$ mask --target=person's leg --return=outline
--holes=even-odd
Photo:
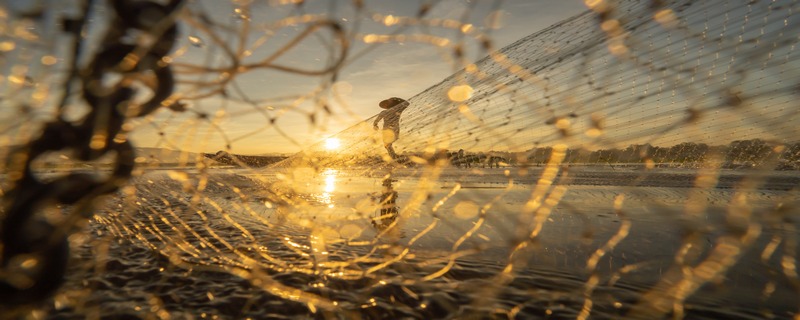
[[[393,160],[398,158],[392,146],[392,143],[397,140],[398,135],[400,131],[394,128],[386,128],[382,130],[384,146]]]
[[[389,154],[392,159],[395,160],[397,159],[397,155],[394,150],[392,144],[393,143],[389,143],[385,145],[385,147]]]

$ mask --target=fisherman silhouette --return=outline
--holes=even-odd
[[[398,156],[395,151],[392,145],[399,137],[400,129],[400,118],[401,114],[409,105],[408,101],[395,97],[380,101],[379,106],[385,110],[379,113],[373,124],[374,130],[379,130],[378,123],[383,119],[383,128],[381,131],[383,139],[384,145],[389,155],[393,160],[397,160]]]

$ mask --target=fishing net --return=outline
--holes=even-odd
[[[800,56],[796,51],[800,18],[796,1],[584,1],[581,13],[499,48],[503,13],[525,6],[517,3],[424,1],[388,13],[380,2],[273,1],[121,1],[7,2],[0,9],[0,118],[1,189],[3,194],[0,287],[2,317],[57,318],[561,318],[799,318],[798,248],[800,164]],[[449,71],[450,77],[379,108],[380,101],[400,95],[429,73]],[[385,88],[380,92],[363,91],[356,85],[364,80]],[[402,60],[409,64],[394,70],[388,64]]]

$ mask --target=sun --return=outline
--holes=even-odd
[[[339,149],[340,145],[341,147],[341,143],[340,139],[336,138],[327,138],[325,141],[325,146],[327,150],[331,150],[331,151]]]

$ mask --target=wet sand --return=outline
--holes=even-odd
[[[393,169],[390,189],[397,192],[397,216],[373,224],[380,211],[380,196],[388,191],[384,181],[390,170],[325,170],[297,169],[293,171],[214,170],[203,176],[192,170],[151,172],[136,179],[136,194],[113,198],[89,225],[91,237],[75,237],[69,282],[46,310],[54,318],[115,317],[144,318],[168,314],[175,318],[294,318],[298,317],[371,318],[543,318],[575,318],[588,308],[591,318],[648,317],[669,297],[676,282],[687,279],[681,273],[710,274],[686,299],[682,311],[687,318],[790,318],[798,312],[798,282],[786,269],[786,262],[796,258],[799,221],[797,189],[786,188],[799,176],[794,172],[767,174],[764,179],[743,180],[741,174],[723,172],[717,188],[693,188],[695,171],[671,169],[645,174],[631,170],[605,174],[598,168],[571,169],[567,179],[562,176],[543,192],[536,192],[541,172],[534,168],[521,177],[506,169],[447,169],[434,176],[416,169]],[[748,233],[752,241],[738,246],[729,270],[707,268],[725,248]],[[688,203],[704,206],[694,216]],[[673,308],[656,314],[671,316]],[[529,201],[538,194],[542,201]],[[750,183],[758,187],[739,188]]]

